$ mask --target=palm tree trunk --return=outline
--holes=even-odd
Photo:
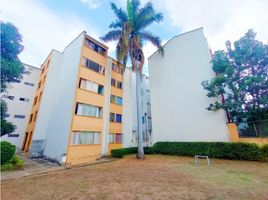
[[[137,124],[138,142],[138,149],[136,157],[138,159],[143,159],[144,157],[143,140],[142,123],[142,115],[141,98],[141,81],[142,81],[140,72],[139,71],[136,66],[136,93],[137,111]]]

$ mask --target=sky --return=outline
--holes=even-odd
[[[19,56],[22,62],[38,67],[41,65],[52,49],[61,51],[78,35],[85,30],[88,34],[97,39],[102,36],[109,30],[108,26],[115,17],[110,7],[110,1],[114,2],[120,7],[126,8],[126,0],[0,0],[0,12],[1,20],[5,22],[10,22],[17,26],[23,37],[24,50]],[[149,29],[163,40],[163,44],[174,36],[200,27],[204,27],[204,32],[210,47],[213,51],[225,49],[225,43],[228,39],[232,42],[240,38],[246,33],[248,29],[253,29],[257,34],[257,39],[267,43],[268,39],[268,0],[150,0],[153,2],[155,9],[163,13],[165,19],[159,24],[154,25]],[[143,48],[146,58],[156,51],[155,47],[149,43],[145,43]],[[116,43],[112,42],[107,44],[109,48],[109,55],[115,58],[115,47]],[[148,74],[147,60],[145,66],[144,73]],[[143,6],[148,0],[141,0]]]

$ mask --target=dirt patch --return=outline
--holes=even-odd
[[[213,164],[209,167],[205,163],[195,167],[193,158],[170,156],[146,156],[146,160],[136,160],[134,154],[123,159],[97,165],[75,168],[68,170],[54,172],[44,175],[33,177],[28,177],[17,180],[4,181],[1,186],[2,192],[2,199],[22,200],[23,199],[31,200],[40,199],[70,199],[74,200],[91,199],[126,199],[130,200],[147,199],[152,199],[156,200],[161,199],[222,199],[263,199],[268,198],[268,163],[237,161],[213,160]]]

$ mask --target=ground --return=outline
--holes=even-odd
[[[237,200],[241,199],[259,200],[264,200],[268,199],[268,163],[241,161],[213,160],[211,167],[207,166],[204,160],[199,166],[195,166],[193,158],[185,157],[154,155],[147,155],[145,160],[136,160],[134,154],[121,159],[100,164],[73,168],[66,170],[52,172],[42,175],[25,177],[13,180],[2,181],[1,185],[2,193],[2,200],[8,199],[17,200],[28,199],[26,200],[45,199],[49,200],[56,199],[70,199],[74,200],[83,199],[111,199],[115,200],[122,199],[134,200],[143,199],[175,199],[232,199]]]

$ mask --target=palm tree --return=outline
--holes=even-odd
[[[151,2],[146,3],[144,7],[140,8],[140,0],[128,0],[126,10],[119,8],[113,3],[111,3],[111,8],[116,16],[116,19],[110,24],[109,28],[111,29],[106,35],[100,38],[105,42],[117,41],[116,52],[117,60],[125,66],[127,62],[128,58],[130,58],[132,66],[132,70],[136,73],[136,80],[137,114],[138,147],[137,158],[140,159],[144,158],[143,142],[142,125],[142,119],[141,96],[141,89],[140,87],[142,79],[142,72],[144,63],[143,42],[148,41],[150,42],[159,49],[162,54],[163,50],[161,46],[161,41],[159,37],[155,35],[148,31],[148,27],[154,23],[162,22],[163,18],[163,14],[155,11]]]

